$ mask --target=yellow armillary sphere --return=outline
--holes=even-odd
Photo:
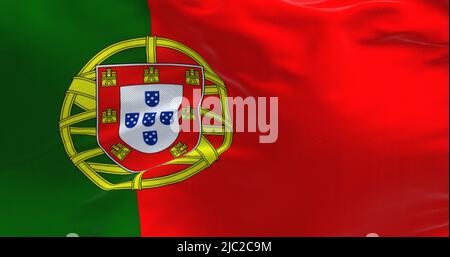
[[[81,70],[74,78],[65,95],[60,114],[59,129],[62,141],[66,151],[74,165],[96,185],[105,190],[129,189],[134,190],[159,187],[176,183],[187,179],[208,167],[217,160],[220,155],[230,147],[232,140],[232,124],[227,105],[227,91],[224,83],[200,55],[181,43],[168,39],[156,37],[143,37],[123,41],[107,47],[95,55]],[[173,165],[176,172],[163,176],[147,178],[142,178],[145,172],[131,173],[116,163],[102,163],[93,159],[106,153],[100,146],[87,150],[79,150],[74,142],[79,138],[73,135],[91,136],[94,141],[97,134],[97,128],[93,126],[86,126],[85,123],[93,120],[97,122],[96,67],[115,54],[126,50],[145,47],[147,63],[151,64],[157,63],[156,50],[160,48],[165,48],[177,51],[189,57],[193,62],[204,70],[204,80],[209,82],[204,87],[204,95],[216,95],[220,100],[222,114],[212,113],[209,109],[201,108],[201,115],[214,119],[221,125],[206,125],[202,124],[200,140],[197,146],[186,154],[162,164],[164,165]],[[222,137],[221,145],[216,148],[208,141],[207,137]],[[108,180],[112,176],[122,176],[123,179],[114,179],[121,182],[115,183]],[[83,110],[77,113],[73,109],[74,104]]]

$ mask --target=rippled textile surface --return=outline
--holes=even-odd
[[[448,236],[448,121],[449,100],[448,93],[448,1],[358,1],[244,0],[236,1],[214,0],[149,0],[153,34],[182,42],[200,54],[225,81],[230,96],[279,96],[279,138],[275,144],[259,144],[256,133],[235,133],[232,147],[210,168],[185,182],[172,186],[137,192],[142,235],[301,236],[364,236],[370,232],[384,236]]]
[[[72,233],[82,236],[136,236],[140,234],[139,219],[135,192],[130,191],[112,192],[103,191],[89,181],[73,164],[68,157],[61,141],[58,122],[65,93],[74,77],[89,59],[106,46],[128,38],[142,37],[150,32],[149,15],[146,1],[108,0],[93,1],[89,0],[66,1],[44,0],[22,0],[20,1],[3,1],[0,8],[0,75],[2,79],[0,85],[0,148],[0,236],[65,236]],[[116,63],[145,62],[145,50],[114,57],[111,62]],[[80,135],[76,139],[78,151],[98,147],[96,137]]]

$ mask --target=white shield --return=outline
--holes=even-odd
[[[120,138],[130,146],[139,151],[145,153],[154,153],[159,152],[167,148],[175,141],[178,136],[180,128],[178,120],[178,109],[182,102],[183,90],[183,85],[165,84],[153,84],[149,85],[144,85],[126,86],[120,88],[120,121],[119,134]]]

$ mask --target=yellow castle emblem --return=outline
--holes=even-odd
[[[106,72],[102,72],[102,85],[103,87],[116,86],[117,84],[117,76],[116,72],[108,68]]]
[[[117,121],[117,112],[115,110],[111,109],[108,109],[102,112],[102,123],[106,124],[111,123],[116,123]]]
[[[149,68],[144,70],[144,83],[159,83],[159,70],[152,67]]]
[[[114,145],[111,148],[111,153],[115,155],[118,159],[123,160],[128,154],[131,150],[129,149],[123,145],[119,143]]]
[[[195,69],[191,69],[186,71],[186,84],[195,85],[200,85],[200,82],[199,71],[193,70]]]

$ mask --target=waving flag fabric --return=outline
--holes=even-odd
[[[290,235],[363,235],[373,232],[382,235],[448,235],[448,2],[444,1],[262,1],[167,1],[149,0],[153,34],[183,42],[202,55],[225,81],[230,96],[279,96],[279,138],[274,144],[259,144],[255,133],[235,133],[233,145],[211,169],[189,182],[159,190],[146,190],[137,192],[143,235]]]
[[[448,61],[448,0],[377,1],[349,0],[342,1],[280,0],[256,1],[193,0],[189,1],[167,0],[129,1],[114,0],[95,4],[85,1],[69,4],[44,0],[39,6],[27,0],[20,6],[8,6],[0,11],[2,40],[3,102],[2,150],[0,235],[47,235],[64,236],[72,232],[82,236],[364,236],[373,233],[383,236],[448,236],[449,167],[448,162],[449,84]],[[232,98],[265,100],[267,104],[264,114],[248,112],[252,104],[239,113],[230,105],[231,123],[222,109],[224,128],[233,123],[232,141],[226,132],[205,131],[215,126],[202,127],[202,134],[192,133],[192,143],[183,143],[177,131],[170,140],[152,128],[158,126],[163,128],[186,118],[195,121],[202,116],[209,94]],[[202,87],[203,105],[193,116],[184,115],[184,109],[158,107],[156,92],[170,91],[173,96],[187,94],[169,88],[185,88]],[[237,131],[237,118],[241,114],[247,122],[259,116],[270,117],[276,131],[249,130]],[[89,60],[113,51],[120,46],[128,49],[100,62],[96,72],[87,70]],[[183,72],[169,78],[159,64],[179,65]],[[113,89],[101,86],[116,86],[117,102],[100,107]],[[75,97],[72,113],[65,112],[64,106],[69,96]],[[64,131],[71,131],[75,152],[67,146]],[[92,114],[93,120],[75,126],[70,122]],[[142,64],[142,70],[120,73],[131,64]],[[137,104],[142,100],[143,112],[121,106]],[[126,84],[122,79],[128,75],[141,80]],[[90,92],[76,88],[81,82],[94,89]],[[270,132],[277,135],[262,143],[261,136]],[[142,90],[142,99],[135,100],[133,90]],[[123,135],[111,136],[112,126]],[[171,165],[158,165],[172,158]],[[101,143],[94,138],[106,134]],[[191,172],[188,165],[200,165]],[[224,137],[223,142],[216,140],[218,134]],[[101,177],[92,174],[103,170]]]

